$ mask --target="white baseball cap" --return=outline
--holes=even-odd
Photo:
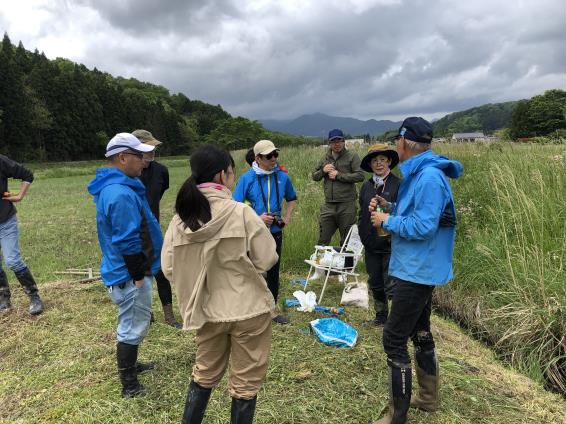
[[[132,150],[141,153],[148,153],[153,151],[156,147],[146,144],[142,143],[138,138],[133,135],[129,133],[118,133],[111,139],[107,145],[105,157],[109,157],[117,154],[127,150]]]

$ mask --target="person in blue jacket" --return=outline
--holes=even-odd
[[[145,389],[138,381],[137,374],[154,367],[152,363],[146,364],[138,362],[138,347],[146,335],[150,324],[152,294],[152,278],[160,269],[160,256],[163,239],[159,225],[150,208],[145,196],[145,188],[139,178],[144,165],[143,154],[153,151],[154,146],[143,144],[134,136],[128,133],[119,133],[111,139],[107,146],[105,155],[108,159],[109,167],[97,169],[96,176],[88,185],[88,191],[94,198],[99,243],[102,253],[101,276],[113,302],[118,306],[117,349],[117,364],[122,386],[122,397],[130,397],[145,394]]]
[[[255,160],[252,164],[252,168],[242,175],[238,181],[233,193],[233,199],[239,202],[248,202],[270,230],[276,242],[276,250],[280,260],[267,272],[266,279],[268,286],[277,304],[279,288],[279,272],[283,238],[283,227],[289,224],[292,213],[296,205],[297,195],[291,180],[287,173],[277,162],[279,151],[271,140],[260,140],[254,146]],[[289,318],[277,314],[273,321],[280,324],[289,324]],[[283,216],[283,200],[286,200],[285,213]]]
[[[378,196],[370,205],[371,210],[378,205],[387,212],[372,212],[372,224],[391,233],[391,255],[388,273],[395,283],[390,314],[383,332],[383,344],[387,357],[390,387],[389,414],[377,423],[406,423],[409,406],[432,412],[439,408],[439,371],[434,342],[430,327],[432,296],[435,287],[447,284],[453,277],[452,266],[456,219],[454,200],[448,178],[457,179],[463,173],[463,166],[458,162],[436,154],[431,150],[432,128],[430,123],[419,117],[411,117],[404,120],[396,138],[396,147],[401,162],[400,169],[403,179],[398,192],[397,202],[393,204]],[[412,383],[411,364],[406,345],[410,336],[414,345],[417,378],[419,387],[419,394],[411,401],[411,387]]]

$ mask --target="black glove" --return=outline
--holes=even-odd
[[[146,257],[143,252],[139,252],[141,253],[130,255],[123,255],[124,261],[130,275],[134,281],[138,281],[143,279],[145,275],[146,265]]]

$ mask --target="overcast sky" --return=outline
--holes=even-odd
[[[232,114],[253,118],[292,118],[305,113],[320,112],[363,119],[400,118],[414,114],[436,119],[447,113],[487,103],[527,98],[551,88],[566,88],[566,6],[563,0],[428,0],[282,0],[278,1],[210,0],[57,0],[5,1],[0,4],[0,30],[7,32],[14,44],[21,40],[27,49],[44,51],[49,58],[64,57],[118,76],[131,77],[165,86],[172,92],[182,92],[190,98],[221,105]]]

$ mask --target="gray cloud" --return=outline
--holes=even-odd
[[[485,103],[529,97],[550,88],[566,88],[566,26],[566,11],[560,0],[520,1],[511,3],[501,0],[478,0],[471,2],[400,0],[350,0],[269,2],[265,1],[210,0],[157,2],[148,0],[83,0],[74,3],[60,0],[34,8],[43,14],[35,31],[27,30],[12,14],[0,9],[0,23],[5,26],[13,40],[22,39],[27,48],[41,47],[48,56],[60,55],[118,75],[129,76],[163,85],[175,92],[180,91],[188,96],[224,106],[230,113],[255,118],[289,118],[304,113],[318,112],[363,118],[400,117],[411,114],[433,116]]]

